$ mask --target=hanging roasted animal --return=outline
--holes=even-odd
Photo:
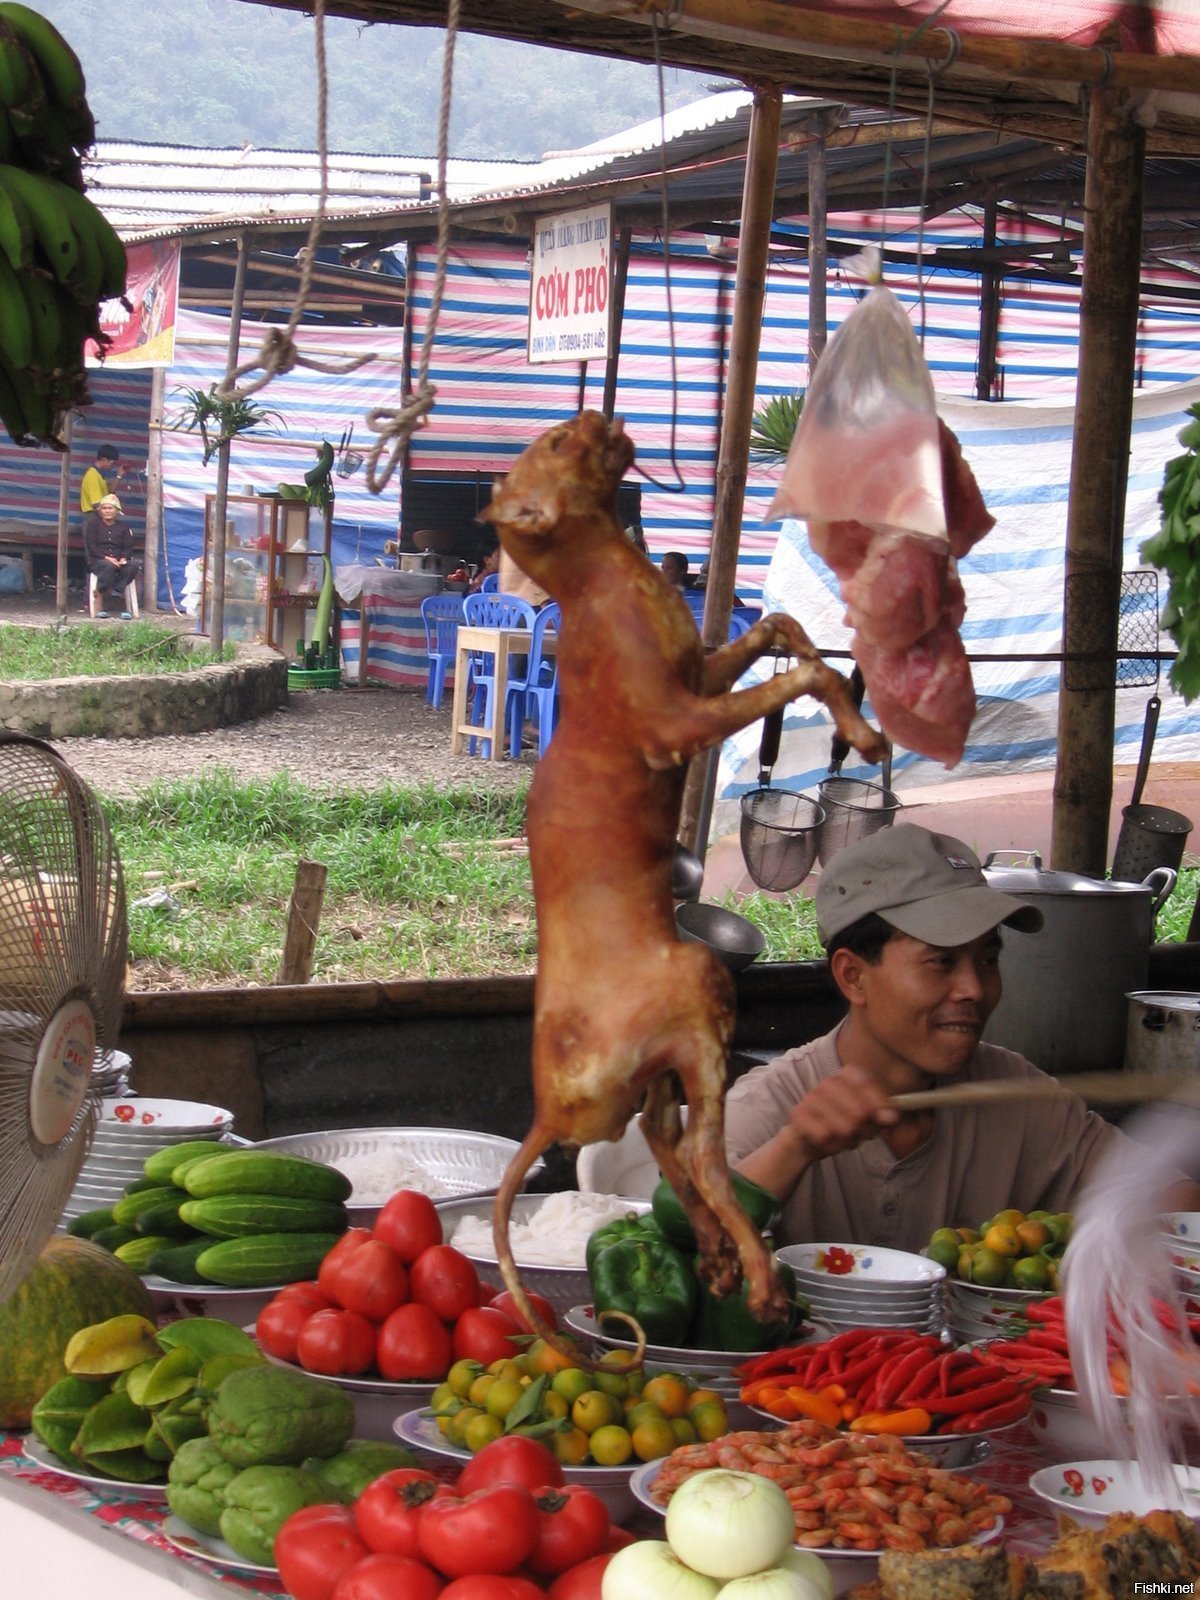
[[[843,677],[822,663],[798,622],[775,613],[706,658],[697,628],[683,599],[624,534],[616,515],[617,489],[635,454],[620,422],[587,411],[537,438],[498,485],[486,514],[515,562],[563,607],[558,640],[559,726],[530,786],[527,829],[539,931],[533,1050],[534,1123],[501,1182],[494,1215],[495,1248],[506,1284],[530,1316],[508,1240],[510,1207],[532,1162],[553,1142],[576,1146],[618,1138],[644,1099],[640,1125],[651,1150],[687,1210],[702,1254],[702,1275],[717,1295],[734,1292],[746,1275],[753,1310],[770,1318],[786,1310],[768,1250],[732,1193],[722,1134],[727,1055],[735,1013],[732,976],[706,946],[678,939],[669,882],[687,763],[693,756],[803,694],[829,706],[842,736],[872,762],[882,759],[883,740],[856,712]],[[731,691],[749,664],[771,651],[785,651],[796,663],[754,687]],[[690,1109],[683,1127],[680,1088]]]

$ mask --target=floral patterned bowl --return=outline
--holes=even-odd
[[[1123,1512],[1141,1516],[1155,1509],[1177,1509],[1194,1519],[1200,1519],[1200,1468],[1175,1464],[1170,1469],[1175,1481],[1175,1490],[1154,1490],[1144,1481],[1137,1461],[1083,1460],[1042,1468],[1030,1475],[1030,1488],[1053,1509],[1085,1525],[1101,1525],[1110,1514]]]

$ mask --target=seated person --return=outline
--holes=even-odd
[[[752,1070],[731,1086],[726,1106],[726,1142],[731,1165],[778,1196],[784,1206],[779,1242],[844,1241],[919,1251],[939,1226],[975,1225],[1002,1209],[1067,1211],[1107,1149],[1125,1136],[1075,1097],[1011,1100],[903,1114],[888,1104],[891,1095],[951,1083],[1038,1075],[1038,1069],[1013,1051],[980,1042],[983,1028],[1001,996],[1001,927],[1023,934],[1041,928],[1041,911],[988,886],[974,853],[958,839],[908,825],[887,828],[837,853],[822,871],[816,894],[818,922],[834,980],[850,1010],[834,1031]],[[1162,1182],[1174,1185],[1166,1209],[1196,1209],[1200,1190],[1180,1173],[1166,1171]]]
[[[489,546],[485,543],[481,550],[482,558],[478,568],[467,589],[466,593],[477,593],[481,591],[485,579],[491,574],[500,572],[500,547],[498,539],[494,539]]]
[[[98,616],[106,617],[116,609],[123,620],[130,620],[126,594],[128,587],[140,575],[141,565],[133,556],[133,538],[131,530],[122,513],[120,500],[115,494],[108,494],[101,499],[95,509],[87,513],[83,521],[83,537],[86,565],[97,581]]]
[[[664,577],[675,586],[681,589],[691,588],[688,557],[683,552],[669,551],[662,556],[661,570]]]

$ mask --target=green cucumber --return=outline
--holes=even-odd
[[[234,1146],[208,1140],[198,1140],[174,1144],[153,1153],[144,1161],[144,1171],[148,1180],[157,1181],[159,1185],[179,1181],[174,1179],[175,1170],[193,1161],[233,1150]]]
[[[262,1287],[315,1278],[322,1259],[343,1235],[336,1233],[271,1233],[248,1238],[224,1240],[211,1245],[197,1257],[196,1267],[203,1279],[228,1287]]]
[[[144,1273],[151,1270],[151,1262],[157,1253],[171,1245],[173,1241],[165,1236],[139,1236],[117,1247],[113,1252],[115,1256],[136,1273]]]
[[[173,1197],[159,1201],[139,1212],[134,1224],[137,1233],[143,1235],[160,1235],[183,1238],[190,1237],[194,1230],[189,1224],[181,1219],[181,1207],[186,1203],[183,1191],[177,1191]]]
[[[108,1207],[90,1211],[73,1218],[67,1227],[67,1232],[72,1236],[91,1239],[98,1233],[113,1226],[112,1208]]]
[[[136,1228],[140,1215],[171,1200],[181,1202],[187,1198],[187,1194],[171,1185],[166,1185],[123,1195],[112,1207],[114,1224]]]
[[[220,1239],[251,1237],[271,1232],[311,1232],[344,1231],[349,1227],[349,1216],[341,1202],[309,1199],[305,1197],[267,1194],[231,1194],[185,1201],[179,1209],[179,1217],[183,1224]]]
[[[201,1200],[228,1194],[272,1194],[338,1202],[346,1202],[352,1191],[351,1181],[334,1167],[305,1158],[258,1150],[248,1147],[226,1154],[210,1157],[191,1165],[181,1174],[183,1186],[191,1197]]]
[[[157,1251],[150,1259],[147,1272],[173,1282],[188,1284],[205,1284],[211,1282],[197,1270],[196,1264],[198,1257],[212,1246],[213,1240],[208,1235],[183,1241],[166,1240],[166,1247]]]
[[[91,1242],[111,1252],[115,1252],[120,1247],[138,1238],[134,1229],[114,1225],[109,1227],[103,1228],[91,1236]]]

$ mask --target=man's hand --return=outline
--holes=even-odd
[[[108,563],[118,567],[124,563],[120,560],[110,555],[106,555],[104,558]]]
[[[896,1124],[900,1113],[888,1105],[888,1097],[875,1078],[860,1067],[849,1065],[822,1081],[795,1106],[790,1115],[788,1130],[793,1140],[799,1141],[808,1151],[809,1162],[852,1148],[878,1134],[881,1128]]]

